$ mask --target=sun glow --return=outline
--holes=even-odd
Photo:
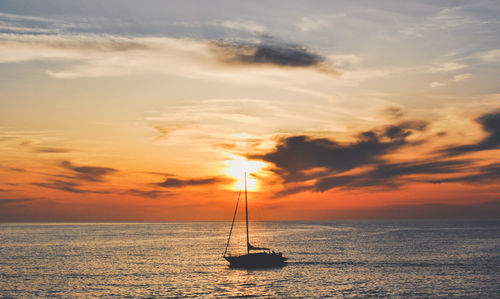
[[[247,187],[247,191],[258,191],[258,182],[252,174],[255,174],[263,169],[266,165],[266,163],[259,161],[250,161],[242,157],[234,156],[232,160],[225,161],[226,167],[224,171],[228,177],[229,176],[235,179],[235,183],[230,186],[230,189],[235,190],[239,190],[240,188],[244,188],[244,175],[246,171]]]

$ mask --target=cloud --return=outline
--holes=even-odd
[[[337,74],[336,70],[327,64],[323,57],[297,45],[285,44],[269,39],[253,44],[177,38],[159,37],[136,37],[132,38],[102,35],[98,36],[79,35],[73,36],[55,35],[22,35],[0,34],[0,63],[9,63],[29,61],[66,62],[62,64],[53,64],[46,72],[54,78],[67,79],[82,77],[123,76],[140,73],[159,73],[192,78],[227,79],[239,71],[247,70],[249,66],[266,68],[273,67],[311,68],[324,73]]]
[[[441,87],[453,82],[460,82],[474,77],[474,75],[469,73],[466,73],[462,74],[454,75],[450,80],[446,81],[436,81],[432,82],[429,84],[429,88],[434,88]]]
[[[88,36],[75,36],[31,35],[17,34],[19,35],[4,34],[0,34],[0,63],[8,63],[38,60],[59,61],[79,61],[85,64],[97,62],[107,62],[108,56],[113,54],[119,57],[120,52],[122,57],[126,51],[128,54],[143,51],[151,50],[151,46],[147,44],[148,39],[133,39],[109,36],[94,37]]]
[[[155,185],[166,188],[180,188],[192,186],[209,185],[217,183],[224,182],[228,181],[228,179],[224,179],[219,177],[214,177],[194,179],[181,179],[173,177],[169,178],[166,178],[163,182],[155,183]]]
[[[372,170],[356,175],[343,175],[323,178],[317,181],[312,190],[321,192],[338,187],[346,189],[365,187],[396,187],[406,183],[402,178],[409,175],[436,174],[447,174],[459,171],[470,164],[470,161],[459,161],[454,160],[450,161],[416,162],[392,163],[380,163]]]
[[[0,222],[8,222],[13,215],[12,212],[15,209],[21,208],[25,208],[32,204],[34,202],[43,199],[41,198],[0,198]]]
[[[63,25],[54,20],[46,18],[33,16],[29,16],[14,14],[4,13],[0,12],[0,32],[4,33],[21,34],[57,34],[58,30],[54,28]]]
[[[63,161],[59,164],[64,168],[72,171],[77,175],[72,178],[76,179],[93,182],[100,182],[104,181],[104,176],[119,171],[112,168],[107,167],[87,166],[77,166],[73,164],[69,161]]]
[[[409,70],[408,68],[392,67],[380,67],[378,68],[363,68],[352,70],[347,70],[342,73],[342,79],[348,81],[355,82],[359,82],[372,79],[384,77],[393,75],[399,73],[403,73]]]
[[[95,193],[99,194],[106,193],[110,193],[106,191],[99,191],[82,189],[80,188],[82,185],[78,183],[67,181],[57,180],[53,180],[55,181],[47,182],[43,182],[33,183],[33,185],[51,189],[69,192],[73,193],[77,193],[81,194],[86,193]]]
[[[298,126],[302,123],[312,126],[318,126],[318,122],[331,124],[331,120],[322,120],[322,115],[337,115],[327,107],[323,107],[307,114],[302,112],[313,103],[295,103],[288,101],[281,101],[244,98],[227,99],[213,99],[201,100],[194,104],[185,104],[173,107],[161,113],[151,113],[146,118],[147,123],[155,130],[157,134],[155,139],[159,142],[180,143],[191,142],[192,138],[196,139],[197,145],[196,150],[206,150],[213,151],[215,147],[229,149],[234,154],[245,154],[249,146],[256,150],[267,150],[274,146],[274,141],[271,139],[276,128],[286,128],[290,126]]]
[[[442,72],[452,72],[466,68],[468,65],[463,63],[455,62],[451,61],[453,62],[445,62],[435,63],[429,70],[429,72],[433,73]]]
[[[385,108],[382,112],[382,115],[386,116],[393,119],[397,119],[402,118],[405,114],[400,107],[394,106],[393,106]]]
[[[410,182],[417,182],[438,183],[438,181],[426,179],[411,178],[412,176],[419,175],[448,174],[459,172],[472,163],[466,160],[451,160],[449,161],[423,161],[395,163],[389,163],[383,161],[373,164],[370,170],[355,174],[350,174],[329,176],[328,172],[321,173],[322,176],[317,178],[314,184],[295,186],[283,189],[276,194],[277,197],[284,196],[309,190],[316,192],[323,192],[334,188],[347,189],[356,189],[368,187],[383,188],[396,188]]]
[[[495,62],[500,61],[500,49],[495,49],[493,50],[487,51],[479,53],[475,55],[477,58],[483,62]]]
[[[320,56],[309,52],[304,48],[296,46],[288,47],[280,47],[268,45],[260,45],[255,48],[255,52],[249,55],[241,54],[238,57],[241,62],[254,63],[264,63],[273,64],[281,66],[313,66],[323,62],[323,58]]]
[[[305,135],[293,136],[282,139],[272,152],[261,155],[249,155],[249,159],[259,159],[272,163],[277,167],[273,170],[284,178],[286,182],[301,181],[314,178],[329,173],[338,173],[381,161],[381,156],[409,144],[406,138],[416,131],[424,131],[428,124],[423,121],[408,121],[374,130],[362,132],[357,137],[357,142],[342,144],[330,139],[322,138],[315,139]],[[308,173],[308,171],[317,168],[326,168],[323,172]]]
[[[400,27],[399,32],[409,37],[425,38],[429,38],[430,35],[434,35],[438,32],[442,31],[442,34],[450,34],[450,32],[462,33],[473,28],[483,29],[496,24],[488,24],[483,17],[477,17],[478,15],[470,10],[471,6],[457,6],[453,7],[445,7],[440,9],[431,15],[424,17],[420,17],[416,18],[417,22],[397,24],[398,27]]]
[[[227,20],[225,21],[214,21],[209,23],[210,25],[217,26],[232,30],[235,30],[247,32],[253,34],[262,34],[266,32],[267,32],[267,28],[252,21],[241,21]]]
[[[262,65],[268,65],[284,67],[314,67],[321,71],[333,74],[338,74],[338,72],[326,63],[326,58],[308,50],[304,47],[298,45],[273,42],[265,42],[257,44],[239,44],[228,42],[214,42],[214,50],[226,63],[233,64]]]
[[[349,189],[355,189],[368,187],[383,188],[395,188],[413,182],[438,183],[454,182],[477,183],[485,183],[500,180],[500,164],[493,164],[478,168],[475,174],[462,175],[474,170],[475,161],[469,160],[452,160],[447,156],[435,156],[425,160],[416,160],[396,162],[390,162],[385,155],[392,153],[404,146],[413,146],[418,145],[423,141],[408,141],[409,137],[416,132],[426,130],[428,123],[423,121],[406,121],[394,125],[390,125],[358,134],[356,141],[349,143],[340,143],[334,140],[325,138],[314,138],[306,135],[292,136],[281,139],[275,147],[268,153],[248,156],[249,159],[259,159],[274,164],[272,170],[284,180],[284,189],[278,192],[275,196],[284,196],[305,191],[323,192],[334,188]],[[444,151],[448,154],[452,153],[456,154],[474,150],[480,150],[500,146],[500,135],[499,114],[493,113],[484,115],[477,119],[490,134],[477,144],[450,148]],[[447,174],[455,177],[435,178],[436,175],[442,177]]]
[[[476,143],[450,147],[438,151],[439,155],[432,156],[425,160],[415,160],[395,162],[389,161],[386,155],[394,152],[404,146],[414,146],[420,144],[428,139],[411,141],[407,140],[413,133],[426,130],[429,124],[423,121],[407,121],[360,133],[356,141],[349,143],[340,143],[334,140],[325,138],[314,138],[306,135],[292,136],[281,139],[274,149],[264,154],[248,155],[248,159],[259,159],[274,164],[272,170],[284,180],[284,189],[278,192],[275,196],[284,196],[305,191],[323,192],[334,188],[347,189],[355,189],[368,187],[383,188],[395,188],[410,183],[448,183],[452,182],[473,183],[492,183],[500,180],[500,164],[495,163],[484,166],[475,166],[478,161],[450,159],[455,155],[484,150],[500,148],[500,113],[494,112],[480,116],[476,120],[488,135]],[[434,138],[447,134],[441,131],[437,134],[433,134]],[[394,109],[394,113],[399,114],[400,110]]]
[[[435,82],[431,82],[429,85],[429,88],[434,88],[441,87],[446,85],[447,84],[443,82],[433,81]]]
[[[494,163],[483,167],[479,167],[478,172],[479,173],[462,176],[437,180],[429,181],[435,183],[459,182],[472,183],[487,183],[500,180],[500,163]]]
[[[73,150],[65,148],[46,147],[45,147],[39,147],[34,149],[34,151],[38,153],[68,153],[73,151]]]
[[[358,55],[352,54],[331,54],[326,56],[329,62],[330,61],[332,65],[339,68],[343,68],[347,66],[350,66],[358,64],[361,60],[361,59]]]
[[[458,155],[472,152],[495,149],[500,148],[500,112],[493,112],[481,116],[476,119],[476,122],[480,124],[485,132],[487,133],[487,136],[482,139],[474,144],[470,144],[450,147],[442,150],[440,152],[447,155]]]
[[[301,31],[305,32],[316,31],[321,29],[328,28],[332,25],[331,24],[329,20],[323,17],[313,16],[309,16],[311,17],[302,17],[298,23],[296,25]]]
[[[4,169],[9,171],[22,172],[26,172],[26,170],[21,168],[15,167],[10,167],[4,166],[0,164],[0,169]]]
[[[0,198],[0,206],[18,204],[26,202],[29,202],[37,200],[36,198]]]
[[[150,198],[155,199],[161,197],[165,197],[169,195],[169,193],[164,191],[154,190],[146,190],[134,189],[130,189],[125,192],[125,193],[130,194],[136,196]]]
[[[473,78],[474,76],[472,74],[468,73],[463,73],[465,74],[461,74],[453,76],[452,81],[454,82],[458,82],[463,81],[467,79]]]

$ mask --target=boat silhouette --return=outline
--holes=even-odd
[[[248,217],[248,204],[247,187],[246,172],[244,180],[245,184],[245,204],[246,226],[246,232],[247,254],[239,255],[232,255],[228,253],[228,249],[238,207],[240,196],[238,196],[238,199],[234,213],[228,239],[225,250],[222,257],[229,262],[229,267],[234,268],[244,268],[248,269],[257,268],[271,268],[284,266],[287,258],[283,257],[281,252],[277,253],[268,248],[252,246],[249,240]]]

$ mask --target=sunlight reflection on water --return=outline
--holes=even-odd
[[[365,222],[346,221],[342,222],[257,222],[251,224],[251,240],[255,246],[269,246],[290,258],[288,265],[282,268],[262,270],[230,270],[222,256],[230,224],[222,223],[83,224],[0,224],[0,296],[25,297],[87,297],[91,296],[144,297],[204,297],[208,296],[305,297],[371,296],[450,296],[493,297],[500,293],[500,222],[486,221],[419,221]],[[244,251],[243,223],[237,223],[232,253]]]

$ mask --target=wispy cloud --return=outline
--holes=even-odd
[[[136,196],[154,199],[159,198],[164,198],[169,196],[169,193],[165,191],[155,190],[151,190],[133,189],[129,189],[124,192],[124,193]]]
[[[435,82],[431,82],[429,85],[429,88],[436,88],[441,87],[446,85],[446,83],[437,81],[433,81]]]
[[[74,151],[72,149],[55,147],[38,147],[34,149],[35,152],[40,153],[69,153]]]
[[[7,205],[18,204],[26,202],[29,202],[37,200],[36,198],[0,198],[0,206]]]
[[[197,138],[197,148],[205,150],[215,147],[224,147],[232,152],[246,151],[250,145],[256,150],[264,150],[272,146],[273,142],[271,138],[276,127],[285,127],[293,121],[298,122],[313,123],[318,122],[318,117],[315,113],[303,114],[304,105],[312,105],[307,103],[295,104],[288,102],[255,99],[238,98],[234,99],[207,99],[191,105],[183,105],[172,107],[167,111],[160,113],[155,113],[146,117],[146,121],[158,134],[157,140],[161,142],[164,139],[171,143],[181,142]],[[316,113],[323,113],[334,114],[325,109]]]
[[[69,181],[57,180],[52,180],[54,181],[46,182],[39,182],[33,183],[33,185],[46,188],[73,193],[81,194],[90,193],[100,194],[105,193],[110,193],[106,191],[99,191],[95,190],[85,189],[81,188],[84,187],[79,183]]]
[[[48,70],[48,74],[57,78],[66,78],[108,76],[122,76],[137,72],[153,72],[171,74],[188,77],[205,76],[216,78],[217,73],[223,71],[235,72],[237,66],[254,66],[307,68],[314,68],[319,71],[331,74],[337,74],[336,70],[328,65],[323,57],[297,45],[283,44],[276,42],[269,43],[243,44],[205,40],[198,40],[167,38],[127,38],[112,36],[78,36],[12,35],[0,34],[0,63],[30,61],[35,60],[62,61],[71,62],[68,69],[56,69]],[[220,66],[232,66],[231,69],[221,70]],[[219,67],[218,72],[214,70]]]
[[[429,88],[436,88],[448,85],[449,84],[455,82],[459,82],[464,81],[470,79],[474,77],[474,75],[470,73],[462,73],[464,74],[459,74],[455,75],[450,79],[446,81],[436,81],[432,82],[429,84]]]
[[[193,186],[207,185],[211,185],[224,182],[228,182],[229,180],[228,178],[216,177],[201,178],[191,179],[183,179],[175,177],[168,177],[162,182],[156,183],[156,185],[165,188],[181,188]]]
[[[402,34],[409,37],[424,38],[430,34],[434,34],[439,31],[450,32],[473,28],[479,28],[483,29],[495,24],[490,24],[480,17],[471,9],[474,6],[468,7],[465,5],[460,5],[462,6],[442,7],[438,6],[431,14],[423,18],[419,18],[414,22],[400,24],[398,27],[398,31]]]
[[[479,59],[483,62],[496,62],[500,61],[500,49],[496,49],[488,51],[487,51],[476,54],[476,56],[475,57]]]
[[[231,30],[237,30],[247,32],[253,34],[263,34],[267,32],[269,30],[264,26],[256,23],[252,21],[234,20],[225,20],[223,21],[217,20],[209,23],[210,25],[222,27]]]
[[[104,177],[109,174],[113,173],[118,171],[116,169],[107,167],[91,166],[77,166],[69,161],[63,161],[59,164],[64,168],[70,170],[75,174],[74,179],[82,180],[92,182],[100,182],[104,181]]]
[[[307,17],[302,17],[296,25],[301,31],[305,32],[309,32],[323,29],[328,28],[332,25],[331,24],[330,18],[319,16],[311,16]]]
[[[493,112],[481,116],[476,119],[476,122],[481,125],[482,128],[487,135],[476,143],[449,147],[442,150],[440,152],[447,155],[457,155],[486,150],[496,149],[500,148],[500,112]]]
[[[465,74],[460,74],[453,76],[452,81],[454,82],[458,82],[466,80],[474,77],[475,76],[469,73],[463,73]]]
[[[42,200],[42,198],[27,197],[13,197],[11,198],[0,198],[0,222],[9,221],[10,217],[13,215],[11,211],[15,209],[24,208],[40,200]]]
[[[449,61],[451,62],[444,62],[434,63],[432,67],[429,68],[429,72],[433,73],[442,72],[452,72],[460,70],[465,68],[469,66],[467,64],[453,61]]]
[[[334,66],[339,68],[343,68],[354,65],[358,64],[361,60],[361,59],[362,58],[355,54],[331,54],[326,56],[326,59]]]
[[[500,163],[495,163],[484,166],[478,167],[476,173],[473,174],[463,175],[456,177],[434,180],[429,182],[436,183],[462,182],[469,183],[489,183],[497,181],[500,181]]]
[[[334,188],[353,189],[367,187],[397,187],[416,180],[402,178],[409,176],[422,175],[443,174],[447,174],[459,172],[469,165],[471,161],[463,161],[451,160],[449,161],[425,161],[394,163],[379,163],[372,170],[354,175],[338,175],[319,179],[314,186],[313,190],[322,192]]]

